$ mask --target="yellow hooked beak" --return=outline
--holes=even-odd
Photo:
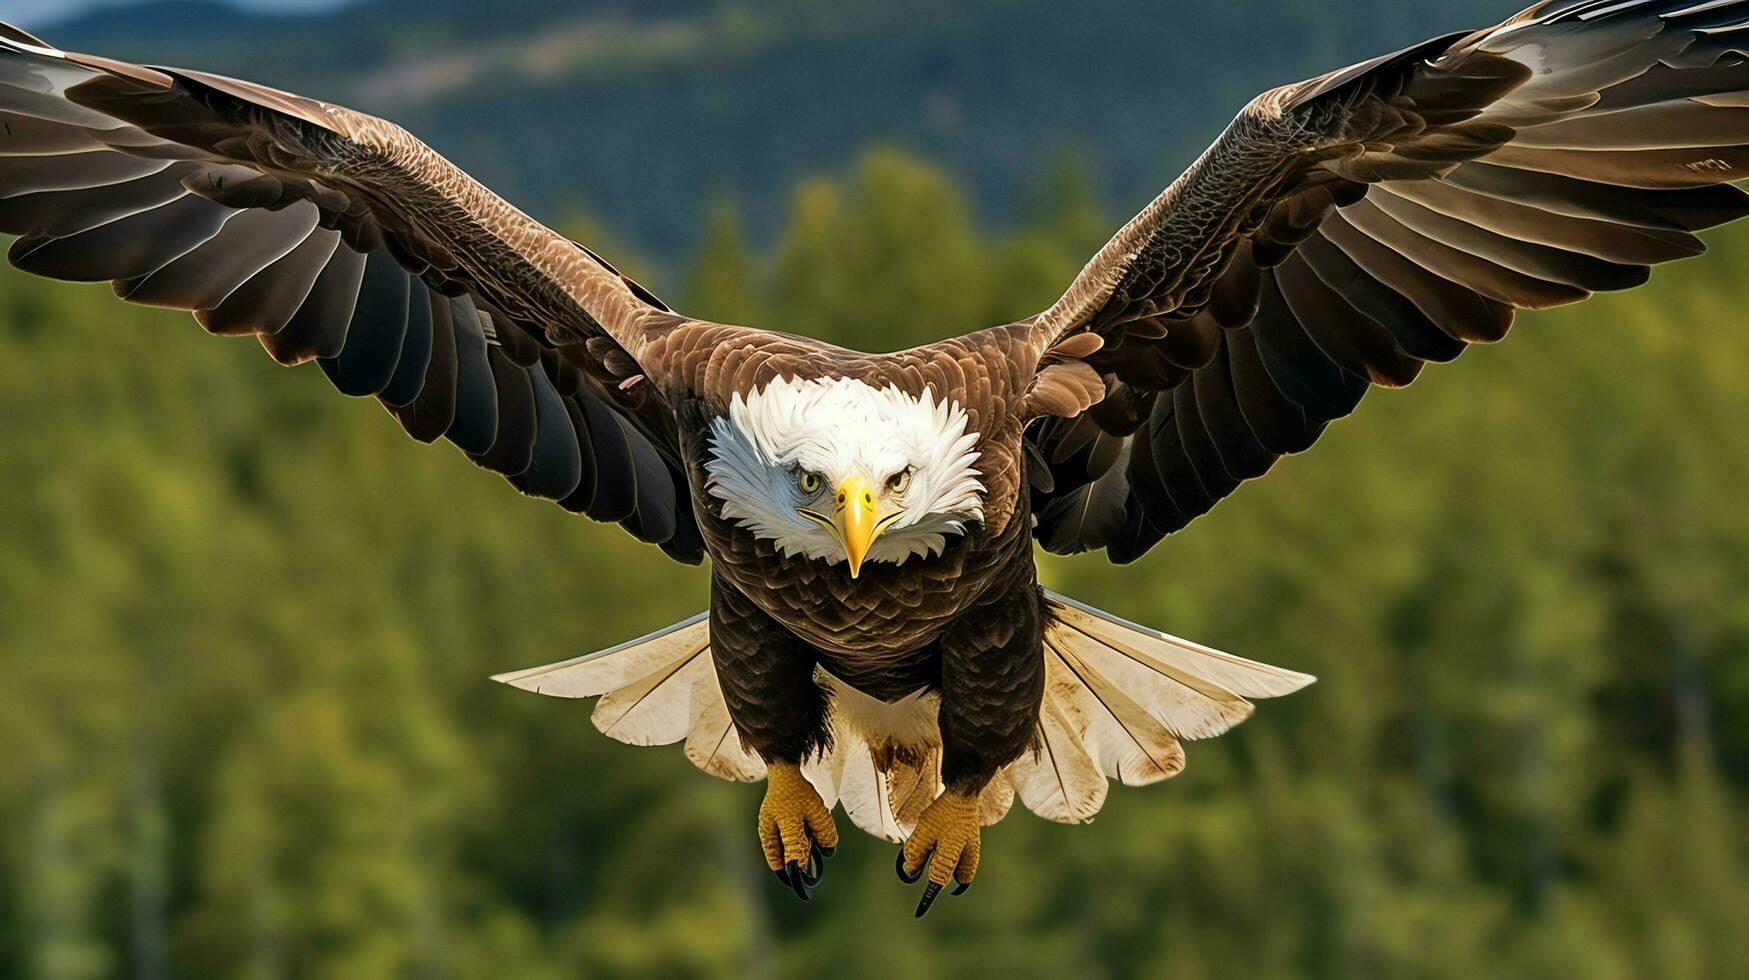
[[[877,504],[875,494],[866,480],[859,475],[851,475],[840,484],[836,495],[834,524],[845,546],[851,578],[857,577],[867,551],[884,528],[884,524],[877,520]]]

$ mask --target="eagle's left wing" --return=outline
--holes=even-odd
[[[1406,386],[1427,361],[1449,361],[1471,343],[1501,339],[1519,308],[1544,308],[1643,283],[1651,265],[1704,251],[1694,232],[1749,214],[1749,196],[1733,186],[1749,159],[1749,0],[1550,0],[1492,29],[1444,38],[1265,94],[1249,105],[1198,162],[1106,244],[1053,307],[1030,322],[1031,350],[1043,353],[1039,384],[1058,378],[1037,402],[1031,437],[1051,471],[1034,485],[1039,538],[1050,551],[1105,549],[1116,562],[1133,560],[1287,454],[1307,449],[1329,421],[1349,414],[1371,385]],[[1071,368],[1104,380],[1104,399],[1086,409]]]
[[[342,393],[374,396],[420,442],[445,438],[522,491],[625,529],[686,562],[703,555],[671,411],[642,356],[647,344],[686,321],[598,257],[523,214],[396,125],[343,107],[197,71],[146,67],[57,50],[21,30],[0,23],[0,233],[19,235],[7,257],[24,270],[70,281],[110,281],[121,299],[192,311],[210,333],[253,335],[282,364],[316,361]]]

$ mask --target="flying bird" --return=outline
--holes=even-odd
[[[547,695],[600,698],[592,717],[607,735],[636,744],[679,743],[703,771],[767,784],[756,832],[770,869],[805,899],[839,839],[832,811],[897,844],[900,878],[927,878],[917,915],[948,885],[969,886],[980,863],[980,830],[1020,802],[1047,819],[1084,822],[1102,806],[1110,780],[1141,786],[1181,771],[1184,740],[1217,735],[1311,677],[1235,657],[1128,622],[1039,587],[1034,548],[1132,561],[1349,413],[1372,386],[1407,386],[1424,367],[1505,335],[1517,310],[1553,307],[1646,282],[1651,265],[1702,253],[1698,232],[1749,213],[1749,196],[1731,184],[1749,161],[1749,0],[1555,0],[1486,30],[1451,35],[1257,96],[1190,167],[1103,246],[1051,307],[1029,318],[896,353],[864,353],[769,329],[709,322],[679,314],[597,254],[532,220],[394,124],[329,103],[197,71],[142,66],[61,51],[17,28],[0,26],[0,225],[17,268],[66,281],[108,281],[124,301],[189,310],[211,334],[252,336],[283,365],[314,361],[342,393],[377,398],[415,440],[447,440],[520,491],[626,530],[684,563],[712,559],[709,612],[610,650],[497,678]]]

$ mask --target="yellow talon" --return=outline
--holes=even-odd
[[[900,878],[912,883],[926,870],[928,882],[916,913],[919,917],[925,914],[942,888],[951,880],[960,884],[954,894],[962,892],[970,885],[978,866],[981,842],[978,796],[947,791],[935,799],[921,814],[915,830],[902,846],[899,870]]]
[[[808,900],[811,888],[818,883],[821,871],[818,859],[828,857],[839,842],[834,822],[820,795],[802,774],[799,766],[792,763],[773,763],[768,766],[767,789],[759,811],[758,827],[761,843],[769,868],[803,900]]]

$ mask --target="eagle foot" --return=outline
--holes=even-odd
[[[778,879],[804,901],[809,900],[812,891],[824,875],[824,861],[835,853],[838,837],[834,822],[821,797],[794,763],[772,763],[768,765],[767,790],[758,814],[758,831],[767,863]]]
[[[941,891],[951,880],[959,883],[951,894],[960,895],[969,888],[978,866],[981,845],[978,795],[958,793],[950,790],[935,799],[921,814],[915,830],[902,846],[896,868],[899,878],[906,883],[914,883],[926,874],[928,880],[915,914],[919,918],[926,914]]]

